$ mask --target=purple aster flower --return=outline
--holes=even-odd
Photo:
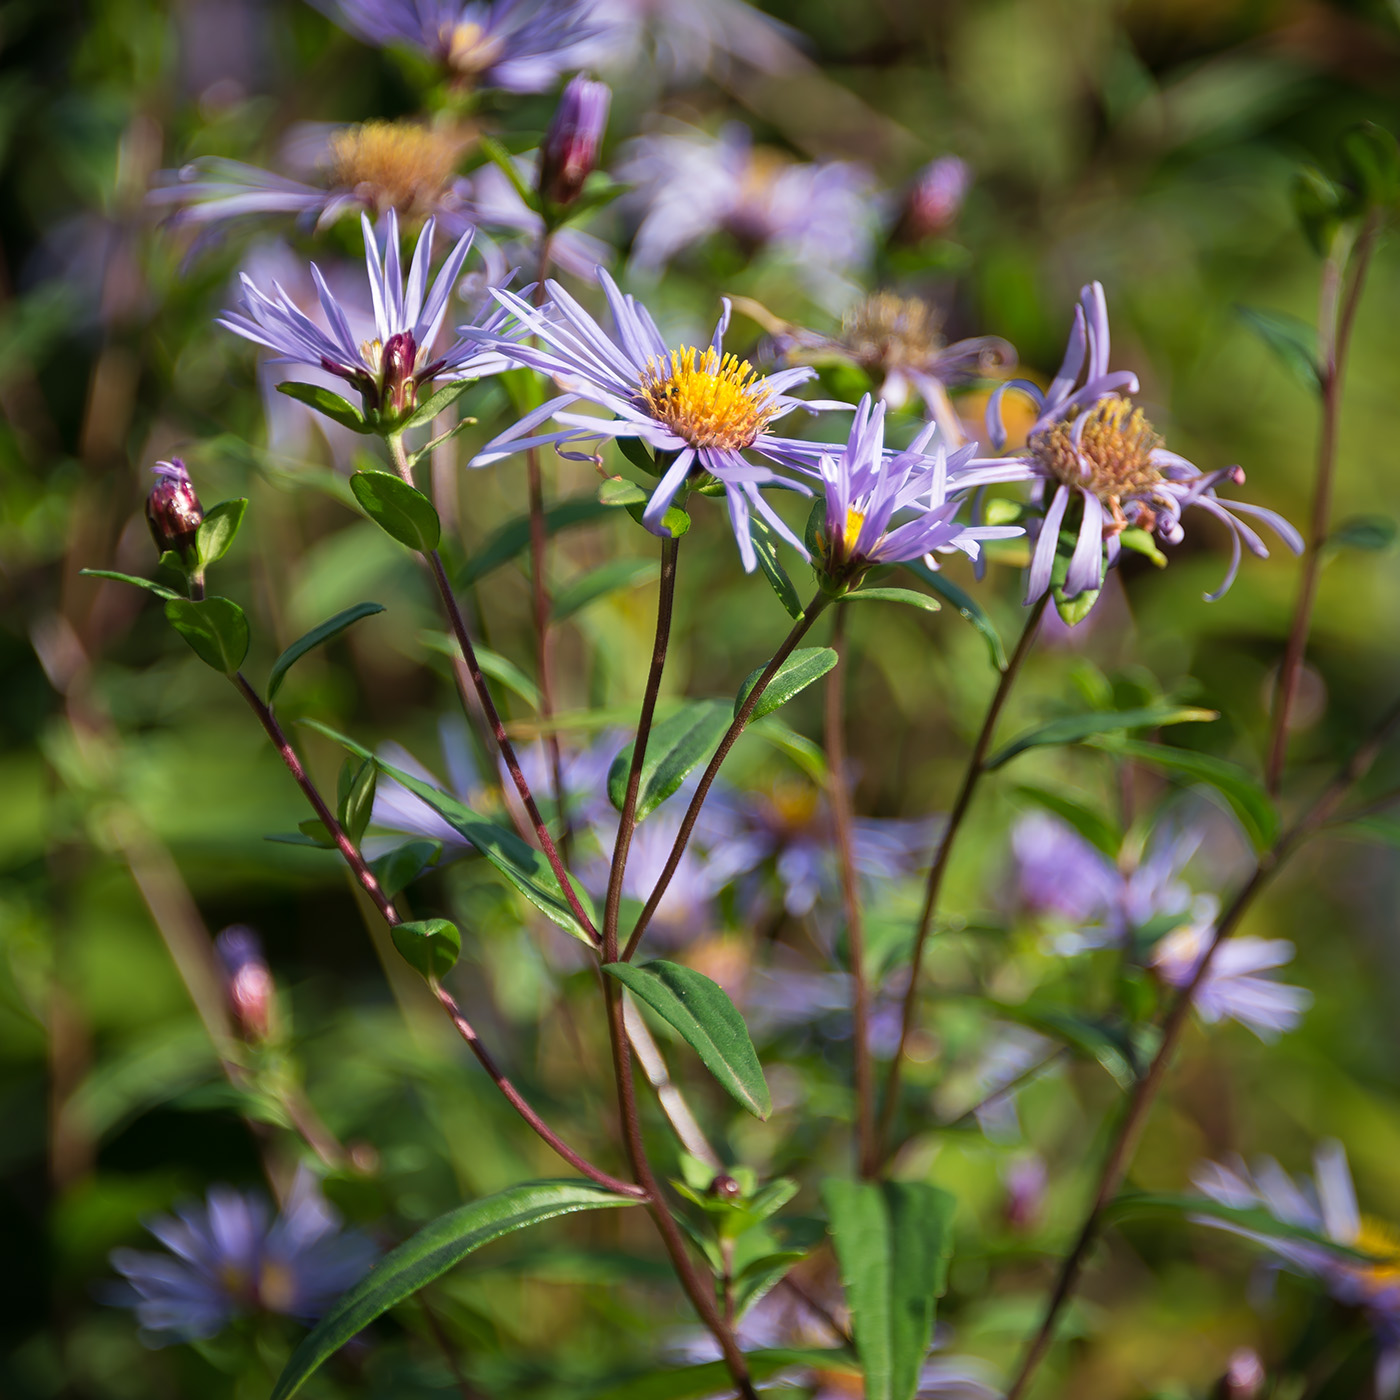
[[[461,379],[499,372],[507,361],[463,340],[439,355],[435,348],[454,284],[471,243],[471,233],[462,236],[429,288],[428,271],[435,226],[430,219],[419,237],[405,286],[400,262],[398,220],[392,209],[387,220],[387,239],[383,261],[367,216],[361,218],[377,335],[372,341],[356,342],[344,309],[330,291],[315,264],[310,267],[329,329],[321,329],[275,281],[271,298],[260,291],[246,274],[242,276],[244,314],[228,311],[217,324],[278,353],[278,361],[320,368],[350,382],[361,394],[367,411],[381,411],[394,417],[409,413],[416,406],[419,389],[438,378]]]
[[[738,124],[729,124],[717,139],[691,128],[639,138],[618,173],[636,189],[632,202],[643,210],[633,249],[633,261],[640,270],[658,271],[685,248],[723,230],[750,255],[765,250],[792,267],[818,299],[839,304],[850,297],[852,275],[869,264],[878,220],[873,178],[867,168],[851,162],[797,163],[773,151],[754,147],[750,131]]]
[[[1311,993],[1303,988],[1280,983],[1263,974],[1290,962],[1295,948],[1288,940],[1269,940],[1248,936],[1237,936],[1221,943],[1193,997],[1193,1008],[1210,1025],[1227,1018],[1239,1021],[1266,1043],[1295,1028],[1313,999]],[[1199,918],[1172,931],[1156,945],[1150,962],[1153,969],[1168,986],[1182,988],[1188,986],[1214,935],[1214,908],[1206,918]]]
[[[599,274],[617,329],[610,338],[587,311],[555,281],[546,284],[553,302],[542,310],[510,291],[493,293],[515,320],[506,335],[487,328],[461,327],[462,336],[553,378],[563,391],[485,446],[470,465],[482,467],[525,448],[551,444],[566,455],[565,446],[627,437],[637,439],[665,462],[663,475],[642,517],[654,533],[664,533],[661,519],[688,478],[706,473],[724,484],[731,522],[746,571],[757,565],[749,524],[751,509],[806,557],[806,548],[760,494],[760,486],[781,486],[811,494],[808,487],[743,458],[748,449],[781,464],[813,471],[826,445],[779,437],[768,430],[773,421],[801,407],[810,411],[847,406],[828,402],[803,402],[787,392],[815,375],[811,368],[796,367],[765,376],[721,348],[731,309],[727,299],[708,348],[669,349],[649,313],[600,269]],[[600,405],[616,415],[610,420],[567,412],[566,406],[580,399]],[[562,431],[526,436],[551,417],[563,426]]]
[[[948,493],[1008,478],[1006,464],[972,467],[974,445],[969,444],[949,455],[940,440],[931,456],[925,453],[938,428],[930,422],[905,452],[886,452],[884,445],[885,404],[872,405],[868,394],[860,402],[845,449],[838,455],[822,454],[818,466],[825,485],[825,517],[822,568],[840,581],[857,577],[870,565],[901,563],[924,557],[931,567],[938,567],[933,555],[959,550],[978,560],[981,540],[1010,538],[1023,533],[1019,526],[965,526],[955,519],[963,500]],[[913,516],[897,524],[896,516]]]
[[[458,80],[477,88],[494,88],[516,93],[537,93],[550,89],[564,73],[587,66],[588,46],[603,30],[579,0],[327,0],[325,8],[342,26],[366,42],[381,47],[402,45],[418,50],[450,72]]]
[[[323,1199],[310,1172],[300,1169],[285,1205],[274,1221],[262,1195],[214,1186],[204,1205],[186,1205],[173,1217],[157,1217],[146,1227],[170,1253],[152,1253],[123,1248],[112,1251],[111,1264],[128,1282],[113,1299],[135,1309],[143,1338],[153,1345],[212,1337],[237,1316],[264,1311],[310,1321],[318,1316],[367,1271],[376,1253],[373,1243],[355,1231],[341,1231],[339,1217]]]
[[[201,158],[177,170],[161,171],[147,201],[156,208],[170,208],[175,223],[205,224],[255,214],[291,214],[322,229],[349,212],[366,212],[378,218],[393,210],[409,224],[433,219],[449,233],[461,235],[470,225],[464,209],[464,181],[455,171],[474,139],[462,128],[400,119],[347,126],[308,124],[298,130],[284,152],[288,164],[300,168],[303,180],[224,158]]]
[[[1267,1248],[1285,1268],[1319,1280],[1335,1300],[1363,1310],[1377,1341],[1376,1388],[1379,1397],[1393,1396],[1400,1387],[1400,1231],[1391,1224],[1360,1213],[1344,1147],[1335,1141],[1320,1144],[1314,1154],[1315,1178],[1292,1180],[1273,1159],[1263,1159],[1252,1173],[1238,1157],[1228,1165],[1204,1161],[1191,1176],[1204,1195],[1225,1206],[1239,1209],[1262,1208],[1283,1224],[1303,1227],[1371,1258],[1364,1262],[1311,1243],[1202,1214],[1197,1221],[1249,1239]]]
[[[1011,838],[1020,896],[1026,907],[1037,914],[1052,914],[1072,924],[1081,925],[1098,921],[1114,908],[1122,892],[1122,877],[1115,863],[1065,823],[1038,811],[1022,817],[1015,825]]]
[[[1126,396],[1139,390],[1135,374],[1109,370],[1109,328],[1103,288],[1097,281],[1083,288],[1062,366],[1046,393],[1024,380],[1007,381],[992,394],[987,411],[988,432],[997,447],[1004,445],[1007,433],[1001,418],[1001,396],[1012,385],[1032,396],[1040,411],[1028,435],[1025,461],[1040,479],[1039,492],[1051,492],[1027,574],[1026,603],[1033,602],[1049,589],[1060,533],[1072,503],[1079,507],[1076,538],[1062,591],[1067,598],[1101,588],[1105,569],[1119,560],[1121,532],[1130,527],[1156,534],[1167,545],[1183,539],[1181,516],[1186,507],[1200,506],[1231,529],[1232,559],[1223,584],[1206,598],[1216,600],[1232,585],[1241,557],[1241,542],[1261,559],[1269,553],[1260,537],[1239,515],[1250,515],[1267,523],[1296,554],[1304,547],[1299,533],[1277,513],[1249,503],[1219,500],[1214,487],[1222,481],[1244,482],[1244,472],[1237,466],[1206,473],[1165,447],[1141,411]]]

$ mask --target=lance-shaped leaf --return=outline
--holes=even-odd
[[[502,525],[477,549],[472,552],[457,578],[458,585],[465,588],[507,562],[526,549],[530,539],[530,517],[522,514]],[[545,511],[545,531],[551,535],[568,528],[596,521],[607,514],[607,508],[592,496],[580,496],[562,501]]]
[[[1122,843],[1122,833],[1113,823],[1091,808],[1059,791],[1034,785],[1023,785],[1016,788],[1017,795],[1027,799],[1058,816],[1088,841],[1111,859],[1116,860]]]
[[[759,568],[789,615],[796,619],[803,614],[803,605],[795,587],[780,561],[777,552],[777,537],[767,525],[755,515],[750,518],[750,532]]]
[[[771,1098],[756,1051],[741,1015],[722,988],[703,974],[678,964],[660,960],[641,965],[614,962],[603,964],[603,970],[625,986],[639,1000],[661,1016],[692,1047],[720,1084],[747,1110],[762,1119],[771,1113]]]
[[[750,716],[751,722],[767,716],[832,669],[840,658],[833,648],[812,647],[795,649],[779,668],[759,699]],[[741,685],[734,701],[733,714],[737,715],[766,668],[758,667],[749,674]]]
[[[418,839],[408,842],[372,862],[372,869],[381,888],[388,898],[393,899],[441,857],[443,846],[439,840]]]
[[[951,1194],[924,1183],[874,1182],[828,1179],[821,1188],[851,1316],[854,1339],[864,1374],[866,1400],[912,1400],[931,1340],[935,1301],[944,1292],[951,1245],[951,1220],[955,1203]]]
[[[79,572],[81,576],[127,583],[149,591],[166,600],[179,600],[182,595],[159,583],[154,581],[120,572],[107,570],[84,569]]]
[[[205,567],[223,557],[238,533],[248,502],[245,497],[217,503],[207,511],[197,531],[196,540],[196,550],[199,568]]]
[[[1218,712],[1194,707],[1159,705],[1120,711],[1098,711],[1056,719],[1025,732],[987,760],[986,769],[992,771],[1030,748],[1077,743],[1102,734],[1128,729],[1153,728],[1187,722],[1209,722],[1218,718]]]
[[[272,1400],[288,1400],[329,1357],[375,1319],[447,1271],[472,1252],[509,1233],[561,1215],[588,1210],[636,1205],[636,1199],[618,1195],[583,1179],[524,1183],[458,1208],[434,1220],[385,1257],[355,1287],[343,1295],[294,1351],[272,1392]]]
[[[621,1382],[611,1383],[583,1393],[583,1400],[701,1400],[705,1397],[732,1393],[732,1379],[724,1361],[712,1361],[666,1370],[650,1369],[643,1374]],[[829,1371],[854,1371],[854,1359],[845,1349],[806,1349],[787,1348],[754,1350],[744,1354],[752,1379],[763,1381],[781,1372],[801,1368]]]
[[[1296,381],[1314,393],[1319,391],[1317,332],[1312,325],[1294,316],[1236,304],[1235,311],[1240,321],[1258,337],[1274,354]]]
[[[522,670],[507,658],[478,642],[474,642],[473,650],[482,673],[500,683],[538,711],[542,705],[538,687]],[[419,641],[429,649],[457,659],[462,659],[461,647],[454,635],[440,631],[426,630],[419,634]]]
[[[171,624],[203,661],[213,669],[232,674],[238,670],[247,654],[250,638],[249,625],[242,609],[228,598],[212,597],[197,601],[177,597],[165,603],[165,614]]]
[[[1273,843],[1278,831],[1278,814],[1266,791],[1243,767],[1213,755],[1144,741],[1119,738],[1090,741],[1117,756],[1135,759],[1190,780],[1208,785],[1220,794],[1239,820],[1257,849],[1261,851]]]
[[[893,602],[916,608],[928,612],[936,612],[942,610],[940,602],[926,594],[907,589],[892,587],[861,588],[843,596],[843,602],[874,601]]]
[[[561,622],[592,603],[612,593],[637,585],[658,575],[661,567],[656,560],[637,558],[623,558],[609,561],[558,590],[554,597],[552,608],[553,621]]]
[[[729,706],[725,701],[712,700],[691,703],[651,728],[641,773],[636,812],[637,821],[642,820],[677,790],[691,771],[711,756],[730,724]],[[614,807],[621,811],[624,804],[634,745],[629,743],[614,760],[608,773],[608,796]]]
[[[964,590],[946,578],[942,572],[931,568],[921,560],[905,561],[904,567],[913,573],[953,608],[982,635],[987,645],[991,663],[999,671],[1005,671],[1007,658],[997,629],[980,605]]]
[[[378,430],[367,423],[362,412],[342,397],[322,386],[296,382],[282,382],[276,386],[278,391],[311,407],[344,427],[361,434],[373,434]]]
[[[468,379],[451,381],[444,385],[419,404],[409,419],[403,424],[401,430],[405,431],[429,424],[440,414],[450,407],[475,384],[475,380]]]
[[[430,499],[396,475],[380,471],[358,471],[351,476],[350,483],[356,499],[371,519],[397,541],[418,552],[429,553],[438,546],[441,533],[440,520]]]
[[[310,651],[332,639],[362,618],[384,611],[383,605],[371,602],[362,602],[333,616],[309,631],[286,648],[273,664],[269,676],[267,691],[267,703],[271,704],[291,667]]]

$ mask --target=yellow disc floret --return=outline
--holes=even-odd
[[[690,347],[672,352],[668,360],[650,360],[640,379],[640,392],[652,416],[692,446],[736,450],[750,446],[776,414],[773,394],[761,382],[750,364],[728,353],[722,357],[713,347],[701,352]]]
[[[412,121],[375,121],[337,131],[330,138],[325,169],[331,187],[354,191],[382,212],[392,207],[406,218],[425,219],[438,203],[470,138],[459,129],[431,127]]]
[[[1359,1272],[1368,1285],[1377,1290],[1392,1287],[1400,1282],[1400,1231],[1388,1223],[1369,1216],[1363,1216],[1356,1238],[1351,1242],[1354,1248],[1372,1257],[1373,1262],[1359,1266]]]

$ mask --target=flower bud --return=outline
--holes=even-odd
[[[153,469],[157,479],[147,498],[145,511],[158,552],[173,551],[187,561],[193,562],[197,532],[204,517],[203,509],[182,460],[177,458],[170,461],[159,461]]]
[[[720,1173],[713,1178],[709,1190],[711,1195],[721,1200],[732,1201],[742,1196],[742,1188],[739,1182],[731,1175],[724,1173]]]
[[[949,155],[936,159],[919,172],[909,189],[893,234],[894,241],[906,244],[917,244],[948,229],[957,218],[971,180],[971,170],[959,157]]]
[[[606,125],[611,97],[609,86],[578,74],[566,86],[540,151],[539,193],[554,205],[568,205],[577,198],[587,177],[595,169],[598,151]]]
[[[225,977],[225,988],[231,1009],[243,1037],[250,1042],[262,1042],[271,1039],[275,1014],[275,985],[264,958],[257,933],[245,926],[233,925],[216,936],[215,944]]]
[[[383,347],[381,363],[381,405],[387,411],[396,415],[411,412],[416,406],[416,385],[415,376],[417,348],[413,335],[409,330],[392,335]]]
[[[1258,1354],[1251,1347],[1241,1347],[1232,1354],[1226,1373],[1216,1385],[1213,1395],[1221,1400],[1255,1400],[1263,1391],[1267,1377],[1265,1368]]]
[[[1006,1196],[1004,1206],[1004,1214],[1007,1224],[1018,1233],[1028,1233],[1035,1229],[1041,1217],[1047,1183],[1047,1172],[1043,1160],[1036,1155],[1017,1160],[1005,1173]]]

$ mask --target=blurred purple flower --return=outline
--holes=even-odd
[[[377,1254],[373,1243],[355,1231],[341,1231],[339,1218],[319,1193],[314,1177],[304,1168],[299,1171],[281,1214],[270,1222],[268,1204],[260,1194],[213,1187],[204,1205],[186,1205],[173,1217],[157,1217],[146,1227],[170,1253],[151,1253],[122,1248],[111,1251],[111,1264],[128,1282],[111,1293],[112,1301],[135,1308],[143,1339],[153,1345],[212,1337],[236,1317],[255,1312],[275,1313],[309,1321],[321,1315],[334,1300],[362,1277]]]
[[[516,93],[535,93],[549,90],[564,73],[587,66],[589,48],[603,29],[579,0],[324,0],[323,8],[347,30],[368,43],[381,47],[401,44],[425,54],[457,78],[478,88],[494,88]]]
[[[636,188],[631,203],[642,211],[632,259],[639,270],[658,271],[687,247],[723,230],[750,255],[766,250],[791,266],[813,294],[827,303],[849,299],[852,275],[870,263],[877,223],[873,175],[863,166],[848,162],[797,163],[773,151],[754,148],[750,131],[738,123],[725,126],[718,139],[691,128],[639,138],[619,170],[620,177]]]
[[[596,0],[592,14],[605,27],[593,50],[597,67],[632,78],[641,71],[675,81],[691,80],[703,73],[723,74],[735,60],[766,73],[788,70],[801,61],[796,32],[740,0]]]
[[[1024,1233],[1032,1232],[1039,1223],[1043,1212],[1048,1181],[1048,1172],[1043,1158],[1033,1153],[1015,1159],[1006,1169],[1003,1175],[1006,1192],[1003,1210],[1006,1221],[1012,1229]]]
[[[972,172],[966,162],[954,155],[945,155],[932,161],[917,174],[907,190],[892,236],[895,241],[916,244],[947,230],[956,220],[971,182]]]
[[[488,799],[464,726],[459,720],[445,719],[439,724],[439,740],[450,781],[445,785],[397,742],[381,745],[378,757],[416,778],[448,793],[478,811]],[[387,774],[381,773],[376,786],[370,826],[378,830],[443,842],[445,853],[461,853],[475,848],[430,805]],[[373,860],[402,844],[401,840],[376,835],[365,838],[365,854]]]
[[[642,517],[653,533],[666,533],[661,518],[692,473],[708,473],[725,485],[730,520],[746,571],[757,564],[749,523],[751,509],[806,557],[806,548],[759,493],[762,486],[783,486],[810,494],[808,487],[743,459],[748,449],[781,464],[812,470],[826,445],[775,436],[767,430],[772,421],[799,408],[817,410],[844,405],[797,400],[787,392],[815,375],[810,368],[792,368],[765,377],[721,348],[731,309],[727,299],[708,349],[669,350],[649,313],[601,270],[599,274],[617,329],[612,338],[559,283],[547,282],[551,305],[539,310],[517,294],[498,289],[493,295],[515,318],[505,335],[492,328],[461,327],[463,337],[553,378],[563,391],[486,445],[470,465],[481,467],[526,448],[551,444],[564,453],[567,446],[626,437],[636,439],[669,461]],[[578,398],[600,405],[617,415],[611,420],[564,411]],[[551,417],[564,426],[561,431],[528,436]]]
[[[1114,908],[1122,890],[1122,876],[1113,862],[1065,823],[1038,811],[1023,816],[1014,826],[1011,838],[1021,900],[1033,913],[1051,913],[1075,925],[1091,923],[1103,917]]]
[[[1178,544],[1184,536],[1180,517],[1185,508],[1197,505],[1223,521],[1231,529],[1232,557],[1224,582],[1208,599],[1219,599],[1232,584],[1240,562],[1242,542],[1261,559],[1269,555],[1261,538],[1237,514],[1249,514],[1267,523],[1296,554],[1304,547],[1299,533],[1277,513],[1252,504],[1217,499],[1214,488],[1220,481],[1244,482],[1244,472],[1236,466],[1207,473],[1164,447],[1141,411],[1122,395],[1138,392],[1137,377],[1128,371],[1109,372],[1109,323],[1102,286],[1096,282],[1083,288],[1061,369],[1046,392],[1022,379],[1000,384],[987,405],[987,428],[994,445],[1002,447],[1007,435],[1000,411],[1004,390],[1014,386],[1034,398],[1040,412],[1029,433],[1024,460],[1040,479],[1039,498],[1051,491],[1027,575],[1025,602],[1029,604],[1049,589],[1061,528],[1071,502],[1078,502],[1081,513],[1063,590],[1067,598],[1102,587],[1105,566],[1117,563],[1123,530],[1133,528],[1156,534],[1164,543]]]
[[[246,1039],[256,1042],[270,1039],[274,1029],[276,1006],[276,989],[257,934],[248,926],[234,925],[223,930],[215,939],[215,947],[224,976],[225,991],[239,1028]]]
[[[1281,1223],[1304,1228],[1372,1258],[1363,1262],[1317,1244],[1203,1214],[1196,1221],[1246,1238],[1265,1247],[1289,1270],[1316,1278],[1341,1303],[1363,1310],[1377,1341],[1376,1392],[1384,1400],[1400,1391],[1400,1232],[1391,1224],[1360,1213],[1344,1147],[1334,1140],[1318,1145],[1314,1155],[1315,1178],[1292,1180],[1273,1159],[1264,1158],[1252,1173],[1238,1157],[1226,1165],[1204,1161],[1192,1174],[1194,1185],[1213,1201],[1235,1209],[1263,1208]]]

